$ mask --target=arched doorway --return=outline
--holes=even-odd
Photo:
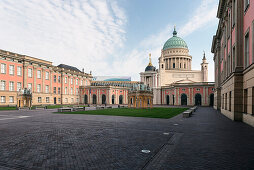
[[[181,96],[181,105],[187,105],[187,95],[183,93]]]
[[[195,105],[199,105],[197,106],[202,105],[202,99],[201,94],[197,93],[195,96]]]
[[[175,103],[175,96],[173,94],[172,98],[173,96],[173,106]]]
[[[103,93],[102,98],[102,104],[106,104],[106,97]]]
[[[123,104],[123,96],[121,94],[119,97],[119,104]]]
[[[166,104],[169,105],[170,103],[170,98],[168,94],[166,97]]]
[[[84,104],[88,104],[88,96],[86,94],[84,97]]]
[[[214,93],[210,94],[210,106],[214,106],[214,94],[212,94]]]
[[[97,98],[95,94],[93,96],[93,104],[96,104],[97,102],[96,103],[97,99]]]
[[[116,103],[114,101],[115,96],[113,94],[112,97],[112,104]]]

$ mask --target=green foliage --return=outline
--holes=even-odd
[[[0,107],[0,111],[3,110],[16,110],[16,107]]]
[[[187,110],[187,108],[161,108],[143,109],[125,108],[117,108],[115,109],[107,109],[97,110],[85,111],[67,112],[62,112],[62,114],[80,114],[99,115],[104,115],[123,116],[138,117],[157,118],[162,118],[166,119],[171,118]]]

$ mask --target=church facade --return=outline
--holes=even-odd
[[[159,60],[159,68],[157,69],[152,65],[151,60],[151,53],[150,56],[150,60],[148,65],[145,69],[145,72],[141,72],[140,75],[141,82],[148,86],[152,88],[154,96],[153,101],[154,104],[163,105],[199,105],[206,106],[213,105],[214,95],[213,93],[214,89],[214,83],[208,81],[208,65],[205,54],[204,54],[201,65],[201,70],[192,70],[191,65],[192,61],[192,57],[189,53],[188,47],[185,41],[181,38],[177,36],[177,32],[174,28],[173,36],[167,40],[163,47],[161,51],[161,55],[158,60]]]

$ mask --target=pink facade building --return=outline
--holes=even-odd
[[[217,15],[219,22],[218,28],[216,34],[213,39],[212,50],[214,54],[215,70],[215,103],[214,107],[219,110],[221,110],[221,113],[233,120],[239,121],[243,121],[253,126],[254,126],[254,54],[254,4],[254,0],[220,0]]]

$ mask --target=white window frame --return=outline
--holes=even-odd
[[[49,85],[46,85],[45,88],[45,92],[48,93],[49,93]]]
[[[71,84],[73,84],[73,78],[71,78]]]
[[[78,85],[78,79],[76,79],[76,85]]]
[[[38,97],[38,103],[42,103],[42,97]]]
[[[49,72],[46,71],[45,75],[45,79],[48,80],[49,80]]]
[[[41,70],[37,70],[37,78],[40,79],[41,79]]]
[[[6,74],[6,64],[2,63],[1,64],[1,74]]]
[[[13,65],[9,65],[9,75],[14,75],[15,66]]]
[[[6,103],[6,96],[1,96],[1,103]]]
[[[32,72],[33,72],[32,68],[28,68],[28,76],[30,79],[33,75]]]
[[[1,80],[0,84],[1,82],[0,86],[0,90],[6,90],[6,81],[2,80]]]
[[[65,84],[67,84],[67,77],[65,77]]]
[[[28,87],[27,85],[28,89],[32,90],[32,83],[28,83]]]
[[[71,88],[71,96],[73,93],[73,88]]]
[[[37,84],[37,91],[38,93],[41,92],[41,84]]]
[[[18,66],[17,69],[17,74],[18,76],[22,76],[22,67]]]
[[[49,97],[46,97],[46,103],[49,103],[50,101]]]
[[[68,92],[68,90],[66,86],[65,88],[65,94],[69,93]]]
[[[9,96],[9,103],[14,103],[14,96]]]
[[[22,83],[21,82],[17,82],[17,91],[21,90],[22,88]]]
[[[9,81],[9,91],[14,91],[14,82],[13,81]]]

